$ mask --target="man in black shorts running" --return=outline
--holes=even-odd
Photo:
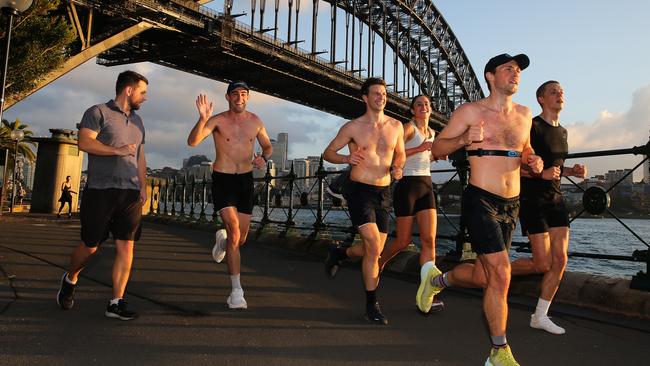
[[[385,81],[379,78],[369,78],[363,84],[361,90],[362,98],[366,105],[366,113],[360,117],[344,124],[325,150],[323,156],[324,160],[337,164],[348,164],[352,166],[350,173],[350,181],[344,192],[352,222],[360,234],[363,244],[346,248],[332,248],[325,263],[327,274],[331,277],[335,276],[341,261],[349,257],[362,258],[362,270],[364,286],[366,291],[366,320],[379,324],[388,324],[388,320],[381,312],[376,295],[379,279],[379,268],[378,261],[387,237],[388,227],[388,197],[391,178],[401,179],[405,158],[402,123],[385,115],[384,110],[387,98]],[[342,155],[337,152],[347,145],[350,155]]]
[[[148,80],[143,76],[132,71],[126,71],[118,75],[116,86],[116,98],[108,102],[91,107],[85,113],[79,127],[79,148],[88,153],[88,179],[84,190],[80,213],[82,243],[73,251],[68,271],[62,276],[57,301],[61,308],[67,310],[73,307],[75,289],[79,274],[102,242],[107,239],[111,232],[115,241],[116,253],[112,274],[113,284],[112,297],[104,314],[108,317],[123,320],[132,320],[138,315],[128,309],[123,297],[130,274],[133,257],[133,246],[140,236],[140,223],[142,207],[147,198],[146,187],[146,162],[144,150],[145,132],[141,118],[135,113],[146,99]]]
[[[446,286],[485,287],[483,305],[492,343],[492,349],[485,365],[517,365],[506,340],[506,327],[508,310],[507,299],[511,271],[508,252],[516,222],[519,205],[519,171],[522,164],[530,166],[533,172],[541,172],[543,161],[535,154],[529,143],[531,116],[529,108],[513,102],[512,97],[518,88],[521,71],[529,65],[528,57],[522,54],[514,56],[502,54],[489,60],[484,69],[484,73],[491,95],[478,101],[462,105],[453,113],[447,125],[432,143],[431,151],[436,156],[444,156],[466,146],[471,170],[469,185],[463,193],[461,218],[467,228],[472,247],[479,257],[475,264],[461,264],[443,275],[433,266],[429,268],[428,281],[422,281],[416,297],[417,304],[421,311],[428,312],[434,296]]]
[[[253,182],[252,171],[253,167],[262,168],[272,153],[272,146],[264,125],[257,115],[245,110],[249,95],[249,87],[244,81],[236,81],[229,84],[225,97],[229,106],[228,110],[213,116],[213,107],[206,95],[199,95],[196,104],[199,114],[199,119],[187,138],[188,145],[196,146],[207,137],[212,135],[215,147],[216,158],[213,164],[212,183],[212,195],[214,210],[218,211],[226,227],[216,232],[216,239],[212,254],[215,261],[220,262],[226,257],[232,289],[226,303],[230,309],[248,309],[240,279],[241,266],[240,247],[246,240],[250,224],[253,206]],[[253,156],[254,143],[257,139],[263,151],[261,155]]]
[[[565,329],[554,324],[547,315],[552,300],[561,282],[567,262],[567,254],[569,238],[569,216],[560,187],[561,176],[572,176],[583,178],[588,174],[584,165],[576,164],[572,167],[564,167],[564,160],[568,153],[567,130],[559,124],[559,115],[564,105],[564,92],[558,81],[547,81],[538,88],[536,94],[538,102],[542,108],[542,113],[533,119],[530,134],[531,145],[544,161],[544,170],[538,174],[533,173],[526,169],[521,169],[521,202],[520,219],[523,235],[527,235],[530,241],[532,252],[532,258],[521,258],[512,262],[512,275],[543,273],[540,296],[535,311],[531,316],[530,326],[554,334],[565,334]]]

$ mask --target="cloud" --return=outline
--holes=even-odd
[[[227,86],[220,82],[149,63],[143,63],[114,67],[99,66],[92,59],[6,111],[4,117],[11,120],[18,118],[30,125],[36,136],[49,136],[49,128],[62,128],[75,129],[85,110],[90,106],[108,101],[114,96],[114,86],[117,73],[130,69],[141,73],[149,79],[148,99],[138,112],[143,118],[146,129],[146,154],[149,167],[160,168],[165,166],[180,167],[183,159],[196,153],[214,157],[214,148],[211,141],[205,141],[197,147],[191,148],[186,145],[187,135],[198,119],[194,98],[199,94],[206,94],[213,101],[215,113],[228,109],[224,96]],[[326,113],[281,100],[275,97],[252,92],[247,108],[258,115],[264,121],[270,137],[275,138],[279,132],[288,132],[290,142],[289,157],[296,158],[319,154],[335,134],[342,119]]]
[[[194,100],[199,93],[207,94],[214,104],[215,113],[225,110],[227,106],[224,96],[226,85],[220,82],[149,63],[110,67],[98,66],[91,60],[56,81],[5,112],[4,118],[12,120],[18,118],[31,126],[36,135],[49,136],[48,128],[65,128],[74,129],[86,109],[92,105],[107,101],[114,96],[115,77],[119,72],[130,69],[143,73],[150,80],[148,100],[139,111],[144,120],[147,131],[146,146],[148,165],[153,168],[160,168],[165,166],[180,167],[182,159],[198,153],[213,158],[214,148],[211,141],[205,141],[197,147],[191,148],[186,145],[186,137],[198,118]],[[297,158],[320,154],[345,121],[338,117],[253,91],[247,107],[264,121],[270,138],[275,138],[279,132],[289,132],[289,158]],[[564,124],[569,131],[569,144],[571,152],[619,149],[647,144],[650,125],[650,84],[634,92],[630,109],[625,112],[615,112],[604,109],[598,119],[592,122],[572,122]],[[584,163],[588,165],[590,174],[601,174],[611,169],[631,168],[640,161],[640,156],[624,155],[624,156],[568,160],[567,164]],[[642,179],[637,172],[636,180]]]
[[[569,133],[569,146],[571,152],[598,151],[603,150],[624,149],[647,144],[650,132],[650,84],[633,92],[631,108],[625,112],[613,112],[603,109],[598,119],[590,123],[580,122],[570,123],[565,126]],[[631,168],[641,161],[642,156],[628,155],[619,155],[621,156],[580,159],[580,162],[588,165],[590,175],[601,174],[609,170]],[[636,171],[635,180],[641,180],[641,171]],[[579,163],[570,159],[567,164]]]

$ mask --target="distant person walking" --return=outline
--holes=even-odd
[[[212,254],[216,262],[220,262],[226,257],[232,289],[226,303],[230,309],[248,309],[240,279],[241,269],[241,261],[240,248],[246,241],[252,215],[254,190],[252,170],[254,166],[259,169],[263,167],[272,154],[272,146],[264,125],[257,115],[246,110],[246,105],[249,98],[249,87],[244,81],[236,81],[229,84],[225,96],[229,109],[213,116],[213,106],[205,94],[197,97],[196,104],[199,114],[199,119],[189,134],[187,141],[189,146],[196,146],[209,136],[213,136],[216,158],[212,168],[212,193],[214,210],[218,211],[225,225],[225,229],[218,230],[215,235],[215,243]],[[254,144],[257,139],[262,149],[262,155],[254,154]]]
[[[26,194],[26,191],[22,185],[18,181],[17,186],[17,201],[16,203],[20,206],[22,206],[23,200]]]
[[[61,308],[66,310],[72,308],[79,273],[83,270],[90,257],[97,252],[99,245],[107,239],[111,232],[115,241],[116,254],[112,270],[113,289],[111,298],[104,313],[108,317],[123,320],[130,320],[138,317],[136,313],[128,309],[123,297],[130,275],[135,241],[139,240],[141,229],[140,224],[143,205],[147,198],[146,183],[146,162],[144,149],[145,131],[141,118],[135,113],[146,100],[148,81],[145,77],[132,71],[126,71],[119,74],[116,84],[116,98],[105,103],[93,106],[85,112],[80,124],[79,137],[79,148],[88,153],[88,180],[84,189],[80,215],[82,243],[76,247],[71,257],[68,271],[62,276],[57,301]]]
[[[520,221],[523,235],[527,235],[531,245],[532,257],[517,259],[511,263],[513,275],[536,273],[543,273],[540,296],[535,311],[531,316],[530,326],[554,334],[565,334],[565,329],[554,324],[547,315],[552,300],[558,289],[566,267],[569,236],[569,213],[560,186],[561,176],[574,176],[583,179],[587,173],[586,166],[577,163],[572,167],[565,167],[564,162],[568,153],[567,130],[559,124],[559,116],[564,104],[564,92],[559,82],[550,80],[544,83],[537,89],[536,98],[542,109],[541,114],[533,118],[530,134],[531,146],[542,159],[544,163],[544,170],[540,173],[535,173],[525,168],[521,170],[521,200]]]
[[[388,320],[381,311],[376,293],[379,283],[379,259],[387,237],[388,229],[388,210],[391,178],[401,179],[405,159],[402,123],[383,114],[387,99],[385,80],[378,78],[368,78],[361,87],[361,96],[367,110],[363,115],[344,124],[324,151],[323,159],[334,164],[348,164],[352,166],[350,173],[350,181],[344,191],[352,222],[361,237],[363,244],[345,248],[331,248],[325,263],[326,274],[331,278],[335,276],[342,261],[348,258],[361,258],[363,283],[366,293],[366,305],[365,318],[370,322],[377,324],[388,325]],[[349,151],[347,155],[339,154],[339,150],[347,146]]]
[[[419,259],[420,265],[435,265],[435,242],[437,219],[436,205],[430,169],[430,164],[435,158],[430,151],[435,132],[428,125],[432,109],[429,97],[425,95],[419,95],[412,99],[410,109],[413,119],[403,125],[404,131],[404,144],[406,159],[403,171],[403,177],[398,182],[393,193],[393,205],[396,218],[396,238],[385,247],[379,260],[379,266],[381,271],[391,259],[411,243],[413,223],[417,221],[421,246]],[[435,311],[442,310],[444,303],[435,298],[432,307]]]
[[[68,218],[71,218],[72,214],[72,194],[77,194],[77,192],[71,190],[72,187],[70,182],[71,176],[66,176],[66,181],[62,183],[61,188],[61,195],[58,201],[60,202],[60,206],[58,211],[57,218],[61,218],[60,217],[61,212],[67,202],[69,209]]]

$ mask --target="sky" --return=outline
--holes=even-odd
[[[570,152],[616,149],[645,145],[650,135],[650,50],[648,46],[650,2],[634,0],[605,1],[589,0],[528,2],[501,0],[487,2],[470,0],[442,0],[432,2],[442,13],[467,55],[475,71],[480,71],[489,58],[500,53],[527,53],[532,63],[522,74],[520,88],[513,100],[530,107],[534,115],[540,112],[534,96],[536,88],[543,82],[551,79],[560,81],[565,91],[565,108],[561,115],[561,124],[568,129]],[[143,63],[109,68],[97,65],[91,60],[6,111],[4,118],[11,120],[18,118],[31,126],[37,136],[48,136],[50,128],[75,128],[85,110],[92,105],[107,101],[114,96],[114,81],[119,72],[130,69],[140,72],[150,80],[148,100],[139,111],[146,125],[146,149],[148,164],[151,168],[180,167],[182,159],[194,154],[214,155],[213,143],[207,140],[195,148],[186,147],[186,137],[198,118],[194,101],[198,93],[206,93],[215,103],[215,113],[227,108],[224,97],[226,84],[148,63]],[[341,118],[252,91],[247,108],[261,117],[272,139],[280,132],[289,132],[289,158],[320,154],[344,122]],[[631,168],[641,160],[640,156],[626,156],[569,160],[566,165],[577,163],[587,164],[590,175],[603,173],[610,169]],[[329,48],[329,27],[323,27],[317,46],[319,50]],[[301,23],[308,23],[312,1],[302,0]],[[320,2],[319,26],[328,22],[329,4]],[[250,1],[236,0],[233,13],[250,12]],[[272,23],[273,1],[267,0],[266,19]],[[208,5],[216,11],[222,11],[222,0]],[[286,26],[281,24],[279,38],[286,38]],[[307,29],[300,28],[301,38],[309,38]],[[250,18],[247,14],[237,19],[248,23]],[[446,168],[445,163],[434,164],[434,168]],[[640,171],[635,174],[635,181],[642,179]],[[483,78],[479,75],[483,89],[487,93]],[[300,47],[309,49],[310,45],[306,43]]]

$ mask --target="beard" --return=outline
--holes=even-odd
[[[139,110],[141,103],[140,103],[129,101],[129,105],[131,110]]]

